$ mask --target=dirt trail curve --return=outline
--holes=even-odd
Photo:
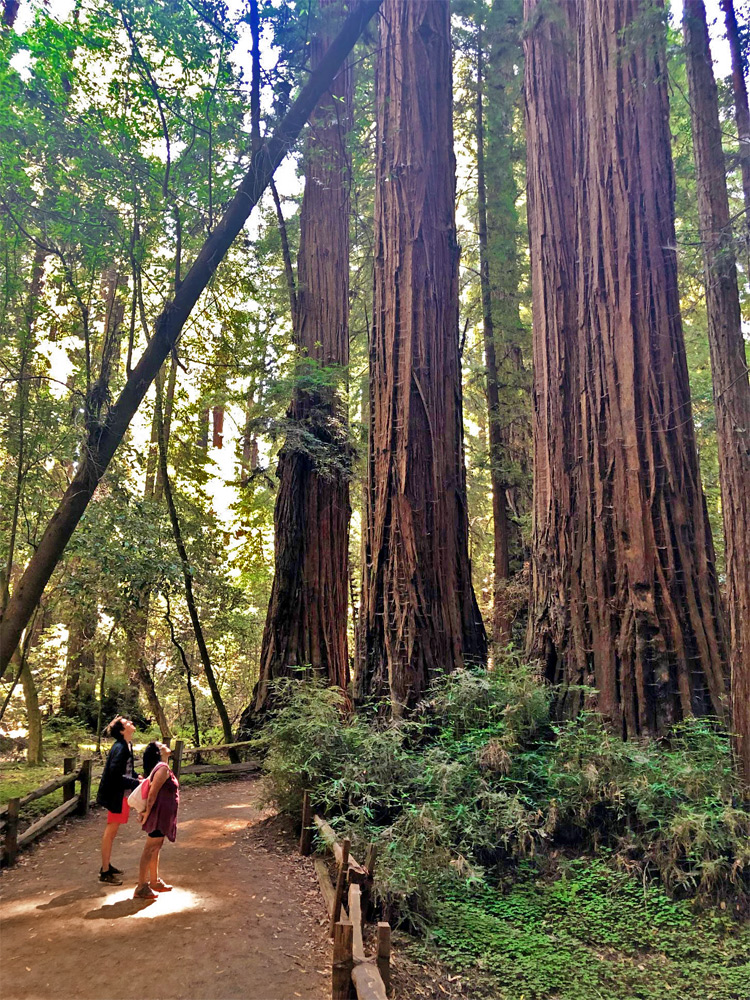
[[[288,832],[260,808],[261,786],[259,780],[247,779],[183,790],[176,844],[164,844],[160,874],[175,887],[151,903],[132,900],[143,836],[135,818],[118,834],[112,862],[125,870],[124,885],[116,887],[98,883],[99,844],[105,818],[101,809],[54,832],[0,876],[0,994],[4,1000],[134,1000],[296,1000],[322,1000],[330,995],[330,960],[324,908],[310,861],[297,855]]]

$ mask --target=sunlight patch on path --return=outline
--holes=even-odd
[[[103,905],[86,913],[84,919],[114,919],[122,917],[129,917],[141,919],[151,919],[175,914],[190,910],[198,910],[202,912],[215,908],[217,901],[207,899],[205,895],[199,895],[188,890],[175,887],[171,892],[162,893],[153,901],[133,899],[133,888],[111,894]]]

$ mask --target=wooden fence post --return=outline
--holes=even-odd
[[[343,838],[342,843],[342,857],[339,869],[335,891],[334,906],[329,929],[329,936],[333,936],[335,928],[340,916],[345,884],[348,872],[348,862],[350,846],[350,842],[349,838]]]
[[[71,782],[63,786],[63,802],[67,802],[75,796],[75,782]],[[63,774],[70,774],[74,770],[75,764],[75,758],[71,757],[67,757],[63,759]]]
[[[5,864],[9,866],[14,864],[17,856],[18,823],[20,804],[20,798],[16,797],[9,800],[7,806],[4,856]]]
[[[302,827],[300,837],[299,850],[301,855],[305,856],[309,856],[311,852],[312,834],[312,816],[309,790],[305,790],[303,795],[302,816]]]
[[[84,816],[88,815],[91,795],[92,773],[92,761],[90,758],[83,761],[80,771],[80,785],[79,802],[77,812],[78,816]]]
[[[176,740],[173,755],[172,769],[175,776],[179,781],[181,769],[184,745],[184,741],[180,740]]]
[[[391,929],[389,923],[380,921],[377,926],[377,966],[385,987],[387,995],[391,996],[391,980],[390,967],[391,945]]]
[[[333,949],[332,986],[332,1000],[348,1000],[351,990],[351,975],[353,964],[352,952],[353,934],[353,926],[351,921],[336,921],[333,933],[334,940]]]

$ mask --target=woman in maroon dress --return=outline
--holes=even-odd
[[[148,835],[140,861],[139,880],[133,898],[155,899],[158,893],[171,890],[172,886],[164,882],[158,875],[159,856],[165,837],[173,843],[176,837],[177,825],[176,821],[179,802],[179,784],[167,763],[170,752],[168,745],[154,741],[146,746],[143,757],[143,771],[149,778],[149,791],[145,811],[140,819],[143,829]]]

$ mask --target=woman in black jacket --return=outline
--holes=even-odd
[[[108,808],[107,823],[101,842],[102,864],[99,875],[100,881],[118,885],[122,884],[121,875],[122,871],[111,865],[111,854],[114,839],[120,826],[127,823],[129,815],[128,795],[139,783],[135,768],[131,739],[136,729],[135,723],[119,715],[108,727],[108,733],[116,739],[109,752],[102,776],[97,796],[97,803]]]

